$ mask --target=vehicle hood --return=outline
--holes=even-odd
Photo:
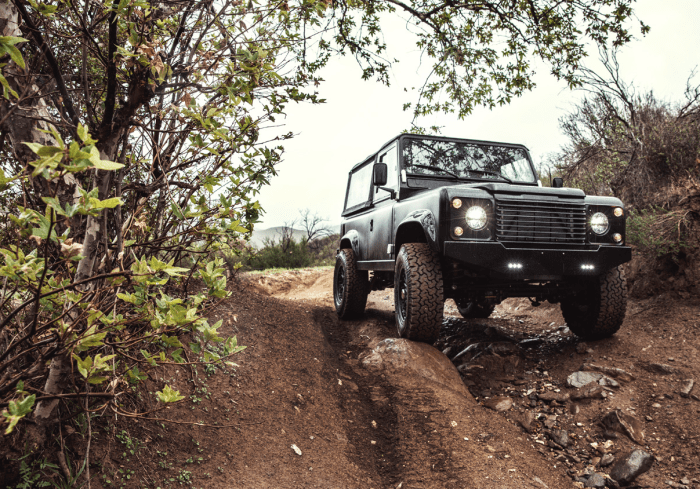
[[[485,190],[494,196],[501,195],[505,197],[515,197],[519,195],[534,195],[543,197],[566,198],[575,198],[582,199],[586,196],[582,190],[571,188],[557,188],[533,186],[508,184],[509,183],[492,182],[479,182],[481,183],[452,187],[453,188],[464,187],[472,189],[478,188]]]

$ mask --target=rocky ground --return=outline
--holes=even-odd
[[[211,312],[213,321],[224,320],[224,332],[238,337],[239,343],[248,347],[235,358],[237,365],[223,370],[182,367],[149,372],[145,387],[151,392],[172,384],[188,397],[178,404],[140,419],[122,417],[94,419],[92,428],[91,487],[135,487],[448,488],[700,487],[700,399],[698,350],[700,346],[700,302],[669,296],[630,302],[626,323],[614,338],[593,343],[581,343],[567,329],[557,307],[546,303],[534,308],[528,300],[508,300],[488,320],[463,320],[451,302],[446,303],[444,329],[435,347],[394,339],[393,290],[372,292],[363,320],[340,322],[334,313],[331,293],[332,269],[241,276],[231,282],[232,296]],[[74,461],[83,458],[87,439],[80,423],[67,422],[61,435]],[[158,407],[156,401],[135,396],[123,400],[123,410],[142,413]]]

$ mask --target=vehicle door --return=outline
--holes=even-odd
[[[399,183],[398,178],[398,158],[397,143],[395,142],[379,154],[377,161],[387,165],[387,182],[383,189],[373,185],[372,194],[372,210],[369,222],[369,258],[373,263],[373,269],[384,269],[393,270],[393,237],[392,232],[395,197],[398,193]],[[390,190],[394,190],[394,198],[393,198]]]
[[[369,260],[370,217],[372,210],[372,174],[375,158],[373,156],[351,171],[349,179],[343,215],[344,220],[341,230],[341,235],[346,235],[351,231],[356,231],[358,236],[356,260]]]

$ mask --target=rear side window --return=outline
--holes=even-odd
[[[350,177],[347,200],[345,208],[349,209],[368,202],[370,194],[370,189],[372,173],[372,166],[371,161],[353,172]]]

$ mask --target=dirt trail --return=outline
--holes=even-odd
[[[146,381],[149,392],[173,384],[188,398],[158,415],[184,424],[118,419],[111,428],[122,435],[121,441],[99,444],[93,457],[105,487],[310,488],[582,488],[586,470],[607,474],[610,468],[597,465],[605,451],[619,459],[627,449],[643,448],[656,456],[653,468],[637,480],[638,487],[700,487],[700,435],[698,386],[686,398],[678,395],[686,379],[700,380],[697,354],[700,347],[700,304],[666,297],[630,303],[628,318],[619,334],[608,340],[583,345],[567,331],[557,307],[544,304],[535,308],[527,300],[507,301],[487,320],[462,320],[453,304],[447,303],[445,324],[435,351],[457,381],[431,382],[417,369],[376,370],[362,364],[383,339],[395,337],[392,290],[371,293],[365,317],[359,321],[338,321],[332,305],[332,269],[243,276],[231,284],[232,296],[211,313],[210,322],[223,320],[223,333],[236,336],[247,348],[236,357],[237,368],[204,372],[176,367]],[[635,377],[605,391],[606,397],[573,402],[562,397],[575,391],[566,387],[566,378],[586,363],[623,369]],[[624,435],[604,429],[600,419],[616,409],[636,419],[645,437],[637,444]],[[499,396],[508,397],[513,406],[499,413],[485,406]],[[556,429],[568,431],[568,448],[554,443],[549,435]],[[134,458],[125,453],[124,433],[140,444]]]

